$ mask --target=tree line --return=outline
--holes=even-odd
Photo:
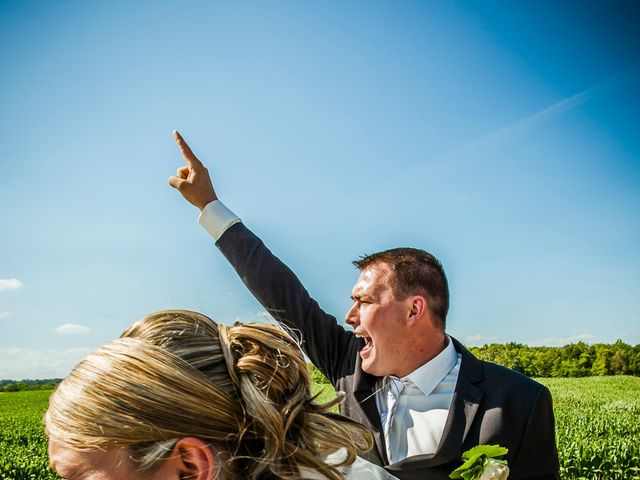
[[[632,346],[619,340],[612,344],[604,344],[600,343],[590,345],[583,342],[574,343],[560,347],[535,347],[512,342],[504,344],[489,344],[479,347],[470,347],[469,350],[478,358],[505,366],[531,377],[575,377],[621,375],[631,375],[640,376],[640,344]],[[323,384],[329,382],[316,367],[308,363],[314,383]]]
[[[0,392],[15,392],[29,390],[46,390],[53,389],[63,379],[57,378],[52,379],[26,379],[18,381],[14,380],[0,380]]]
[[[496,363],[517,371],[531,377],[574,377],[620,375],[631,375],[640,376],[640,344],[632,346],[619,340],[612,344],[604,344],[600,343],[590,345],[583,342],[574,343],[560,347],[533,347],[523,344],[516,343],[498,344],[489,344],[479,347],[472,347],[468,349],[480,359]]]

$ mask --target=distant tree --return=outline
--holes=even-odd
[[[609,345],[602,344],[598,344],[594,346],[595,350],[595,359],[592,365],[591,371],[592,375],[601,376],[607,375],[611,374],[610,365],[610,361],[613,353]]]
[[[55,388],[60,383],[61,379],[42,379],[36,380],[26,379],[21,381],[9,380],[0,380],[0,391],[11,392],[31,390],[49,390]]]
[[[617,375],[628,374],[640,376],[640,344],[633,347],[619,340],[612,345],[604,344],[589,345],[583,342],[566,345],[562,347],[533,347],[512,342],[504,344],[489,344],[479,347],[470,348],[471,352],[481,359],[502,365],[530,376],[541,377],[582,377],[592,375]]]
[[[611,370],[614,375],[626,375],[629,371],[629,362],[631,350],[631,347],[620,340],[617,340],[613,347],[613,354],[610,360],[610,366]]]
[[[632,375],[640,376],[640,343],[631,349],[629,363],[629,373]]]
[[[552,376],[553,367],[556,362],[556,358],[559,352],[555,349],[546,347],[540,347],[535,349],[534,350],[534,355],[532,376],[544,377],[548,377]]]

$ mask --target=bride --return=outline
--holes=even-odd
[[[372,437],[363,426],[330,411],[339,399],[323,405],[316,403],[312,393],[310,375],[298,345],[281,327],[267,324],[237,324],[228,328],[196,312],[174,310],[151,314],[131,326],[117,339],[91,353],[77,365],[51,396],[45,420],[51,466],[64,478],[72,480],[185,479],[207,480],[218,479],[394,479],[386,471],[356,456],[372,447]]]

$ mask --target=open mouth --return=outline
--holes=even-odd
[[[357,334],[358,338],[360,341],[360,354],[361,356],[365,356],[372,350],[373,346],[373,341],[372,341],[371,337],[366,336]]]

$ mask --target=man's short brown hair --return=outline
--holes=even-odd
[[[406,248],[396,248],[364,256],[352,262],[360,271],[377,264],[385,264],[389,266],[393,273],[390,286],[394,296],[398,300],[402,300],[411,295],[422,295],[426,298],[430,310],[434,318],[438,322],[444,331],[449,304],[449,292],[447,279],[442,265],[438,259],[422,249]]]

